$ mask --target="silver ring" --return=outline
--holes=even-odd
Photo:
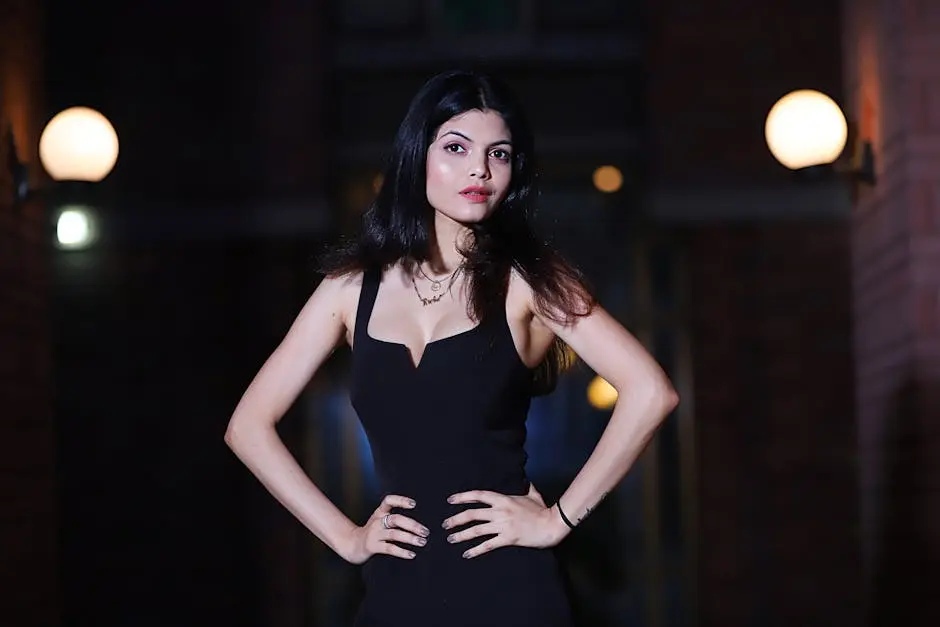
[[[389,518],[391,514],[392,513],[388,513],[383,517],[382,522],[384,528],[388,530],[392,529],[392,528],[389,523]]]

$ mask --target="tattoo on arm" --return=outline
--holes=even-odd
[[[578,523],[579,523],[589,516],[600,503],[605,499],[609,492],[604,492],[606,493],[602,494],[597,503],[592,508],[591,506],[587,507],[585,513],[578,519]]]

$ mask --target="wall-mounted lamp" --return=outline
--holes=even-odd
[[[765,137],[771,153],[784,166],[792,170],[802,170],[821,166],[830,167],[836,172],[854,181],[874,185],[876,180],[874,153],[870,141],[858,141],[854,138],[844,114],[836,102],[828,96],[818,91],[803,89],[789,93],[776,102],[768,114],[765,123]],[[837,163],[851,141],[851,152],[848,156],[848,164]]]
[[[100,182],[110,173],[116,163],[119,151],[119,142],[114,128],[104,115],[88,107],[71,107],[59,113],[50,120],[42,132],[39,143],[39,156],[44,169],[53,180],[61,182],[70,181],[90,183]],[[30,189],[27,165],[20,160],[13,131],[8,129],[8,167],[14,183],[14,202],[22,202],[40,190]]]
[[[88,107],[72,107],[61,112],[51,119],[41,134],[39,145],[39,155],[44,168],[55,181],[66,181],[100,182],[111,172],[116,163],[119,152],[119,141],[114,128],[104,115]]]
[[[103,180],[115,166],[119,151],[119,142],[114,128],[104,115],[88,107],[72,107],[61,112],[52,118],[44,128],[39,141],[39,158],[47,174],[57,183],[97,183]],[[62,207],[56,207],[56,244],[59,248],[73,250],[89,247],[97,238],[98,232],[95,208],[70,198],[62,197]],[[15,138],[11,128],[8,132],[8,166],[14,185],[14,204],[26,202],[31,196],[47,190],[30,188],[28,167],[19,157]],[[71,192],[61,196],[75,196]]]

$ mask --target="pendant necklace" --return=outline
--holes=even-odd
[[[416,282],[414,275],[412,275],[412,281],[416,294],[424,307],[440,301],[446,293],[450,291],[452,285],[457,273],[463,267],[460,265],[447,277],[443,279],[433,279],[427,275],[419,264],[417,268],[422,277],[429,282],[431,291],[436,294],[427,298],[422,296]],[[447,282],[447,289],[444,291],[444,283]]]

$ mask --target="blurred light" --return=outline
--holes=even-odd
[[[832,163],[843,153],[848,137],[848,128],[846,118],[837,104],[825,94],[812,90],[798,90],[785,95],[771,109],[765,122],[765,137],[771,153],[782,165],[793,170]]]
[[[55,180],[98,182],[105,178],[112,170],[118,157],[119,145],[117,135],[112,125],[101,113],[86,107],[72,107],[59,113],[47,124],[40,137],[39,148],[40,159],[48,174]]]
[[[63,210],[58,217],[56,229],[57,243],[60,248],[75,250],[88,247],[95,240],[95,225],[91,214],[88,210],[77,207],[71,207]]]
[[[374,177],[373,182],[373,189],[374,193],[378,194],[383,184],[384,180],[383,174],[379,173]]]
[[[614,166],[606,165],[597,168],[593,174],[593,181],[594,185],[600,192],[611,193],[618,191],[622,187],[623,181],[623,177],[621,171]]]
[[[608,382],[600,376],[596,376],[590,383],[587,389],[587,397],[589,402],[594,408],[604,410],[612,408],[616,403],[618,396],[616,389]]]

